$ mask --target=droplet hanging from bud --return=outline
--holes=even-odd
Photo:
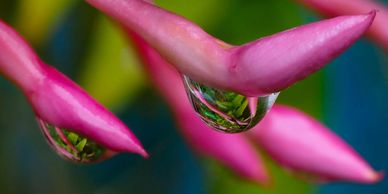
[[[64,158],[77,163],[92,163],[101,161],[109,158],[116,154],[114,152],[109,150],[91,140],[71,131],[50,124],[39,118],[37,118],[39,125],[44,136],[47,141],[57,154]]]
[[[206,124],[219,131],[227,133],[238,133],[246,131],[258,124],[272,106],[280,93],[275,93],[267,96],[257,97],[248,97],[232,92],[225,91],[206,86],[193,80],[186,76],[183,76],[185,87],[191,102],[195,110]]]

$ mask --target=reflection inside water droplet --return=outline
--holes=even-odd
[[[60,128],[50,124],[38,118],[38,122],[41,129],[46,139],[50,145],[60,156],[72,161],[79,163],[88,163],[97,162],[108,158],[114,155],[114,152],[108,150],[96,143],[78,134],[65,129]]]
[[[275,93],[267,96],[259,97],[247,97],[237,93],[224,91],[206,86],[194,81],[187,76],[183,76],[186,89],[190,100],[195,110],[204,122],[216,130],[228,133],[239,133],[248,130],[258,124],[272,106],[280,93]]]

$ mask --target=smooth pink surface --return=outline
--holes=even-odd
[[[367,33],[375,42],[383,47],[388,51],[388,22],[387,24],[388,16],[388,7],[383,4],[373,0],[297,0],[297,1],[306,5],[316,11],[328,17],[332,17],[340,15],[351,14],[358,14],[367,12],[374,9],[379,11],[373,23]]]
[[[358,39],[367,29],[375,17],[375,11],[365,15],[345,16],[310,24],[283,32],[240,46],[231,46],[212,37],[195,24],[181,17],[141,0],[86,0],[91,4],[141,36],[165,58],[181,72],[197,81],[213,87],[234,91],[250,96],[264,95],[277,92],[288,87],[321,68],[336,57]]]
[[[377,173],[347,144],[343,140],[317,121],[305,114],[293,108],[277,105],[275,105],[261,123],[249,133],[261,146],[272,157],[281,164],[290,169],[304,172],[314,175],[319,179],[326,180],[336,180],[351,181],[363,183],[373,183],[378,181],[382,176]]]
[[[42,62],[30,48],[24,40],[11,28],[4,23],[0,21],[0,72],[19,86],[28,98],[37,116],[44,121],[61,128],[65,128],[85,136],[112,150],[122,152],[134,152],[146,157],[147,155],[140,143],[130,130],[110,112],[92,98],[81,88],[72,81],[56,70]]]
[[[135,41],[144,60],[146,68],[155,84],[161,92],[173,110],[178,125],[183,135],[190,144],[198,153],[214,158],[229,167],[243,177],[262,184],[267,184],[269,180],[268,176],[260,158],[253,145],[241,134],[230,135],[216,132],[201,121],[192,108],[187,96],[179,73],[158,54],[155,50],[150,47],[140,38],[133,34],[131,34]]]
[[[368,28],[376,14],[374,11],[368,14],[352,16],[343,16],[317,22],[298,27],[293,29],[260,39],[237,48],[233,49],[235,60],[233,57],[232,61],[237,61],[233,67],[233,80],[240,80],[234,84],[246,85],[251,85],[252,88],[245,92],[253,94],[256,90],[265,93],[269,93],[279,90],[284,89],[320,69],[340,54],[359,38]]]
[[[219,42],[212,37],[195,24],[182,17],[169,12],[157,7],[151,3],[140,0],[86,0],[91,4],[124,25],[124,26],[138,34],[144,39],[172,64],[180,71],[201,82],[206,83],[211,82],[213,86],[225,82],[227,78],[222,76],[214,76],[215,74],[226,75],[228,70],[227,66],[230,53],[227,49],[223,49]]]
[[[20,86],[25,90],[31,90],[35,85],[39,83],[44,79],[43,68],[42,62],[40,60],[33,51],[17,33],[8,26],[4,22],[0,20],[0,74],[5,76],[12,81]]]

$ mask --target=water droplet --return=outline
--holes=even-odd
[[[78,134],[62,128],[60,128],[48,123],[41,119],[37,118],[39,125],[44,136],[49,144],[54,150],[57,153],[62,157],[71,161],[79,163],[89,163],[98,162],[110,158],[116,153],[106,149],[93,141]]]
[[[246,131],[258,124],[272,106],[280,93],[275,93],[267,96],[259,97],[248,97],[232,92],[225,91],[206,86],[200,83],[194,81],[187,76],[183,76],[186,89],[190,100],[195,110],[206,124],[219,131],[227,133],[237,133]]]

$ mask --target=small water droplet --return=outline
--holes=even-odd
[[[66,129],[60,128],[48,123],[41,119],[37,118],[39,125],[44,136],[47,141],[57,154],[64,158],[74,162],[81,163],[89,163],[98,162],[109,158],[116,154],[115,152],[108,150],[102,146],[76,133],[70,131]]]
[[[206,124],[219,131],[227,133],[238,133],[246,131],[258,124],[272,106],[280,93],[275,93],[267,96],[259,97],[248,97],[232,92],[225,91],[206,86],[193,80],[186,76],[183,76],[186,89],[190,100],[195,110]]]

